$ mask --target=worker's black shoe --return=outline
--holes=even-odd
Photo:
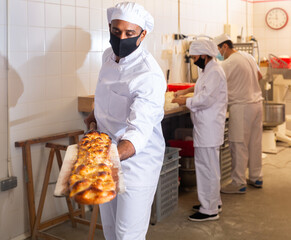
[[[199,210],[201,206],[201,204],[197,205],[195,205],[191,208],[195,211],[199,211]],[[222,206],[220,205],[218,205],[218,212],[221,213],[222,211]]]
[[[219,219],[219,215],[217,214],[209,215],[201,213],[199,211],[197,212],[192,215],[188,217],[188,220],[197,222],[208,221],[215,220]]]

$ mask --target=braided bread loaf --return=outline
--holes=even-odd
[[[91,205],[104,203],[113,199],[116,195],[116,186],[112,174],[112,163],[109,157],[109,151],[111,144],[111,138],[106,134],[95,131],[91,131],[82,138],[78,145],[78,158],[74,165],[69,181],[70,197],[75,199],[75,201],[81,204],[89,204]]]

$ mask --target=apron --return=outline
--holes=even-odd
[[[232,142],[244,142],[244,114],[245,108],[247,105],[247,103],[237,103],[239,104],[234,104],[229,107],[229,141]],[[252,66],[252,63],[250,59],[239,52],[247,61],[249,64],[252,71],[252,73],[256,78],[257,73]]]
[[[228,135],[230,143],[231,142],[243,142],[244,140],[244,110],[246,105],[244,104],[234,104],[229,107],[229,130]]]

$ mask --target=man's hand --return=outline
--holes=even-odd
[[[121,161],[126,159],[134,155],[135,153],[135,149],[133,145],[130,141],[126,140],[122,140],[118,143],[117,150],[118,148],[119,157]]]
[[[179,90],[174,93],[174,96],[177,97],[188,94],[189,93],[194,92],[194,86],[186,89],[180,90]]]
[[[97,130],[97,126],[96,122],[90,122],[88,130],[89,129],[91,131]]]
[[[186,90],[185,92],[186,89],[182,89],[184,90],[179,90],[175,92],[174,91],[174,95],[176,98],[183,95],[187,94]]]
[[[177,103],[181,106],[182,105],[186,105],[186,99],[188,98],[184,97],[176,97],[178,98],[174,98],[172,101],[172,103]]]
[[[84,119],[84,123],[86,124],[88,130],[93,130],[97,129],[97,125],[96,120],[94,114],[94,110]],[[95,124],[95,125],[93,124],[94,122]]]

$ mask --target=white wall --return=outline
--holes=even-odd
[[[155,38],[156,39],[155,46],[152,51],[165,73],[167,69],[170,69],[170,77],[169,82],[187,82],[187,67],[184,63],[184,59],[185,51],[189,44],[190,37],[185,40],[171,40],[172,34],[175,33],[181,33],[189,36],[193,35],[197,36],[202,35],[213,37],[220,35],[224,32],[224,25],[228,23],[231,25],[231,33],[232,40],[236,42],[237,35],[241,35],[241,29],[243,29],[243,39],[252,34],[252,12],[253,4],[246,1],[238,0],[199,0],[195,1],[191,0],[180,0],[180,32],[178,32],[178,1],[163,0],[154,2],[155,6],[155,14],[154,14],[156,23]],[[165,54],[171,52],[172,50],[172,54]],[[164,37],[169,34],[168,38]],[[152,1],[144,1],[147,3]],[[228,5],[228,12],[227,9],[227,3]],[[158,9],[160,11],[156,13]]]
[[[28,231],[29,227],[26,196],[21,149],[13,147],[15,141],[76,129],[84,129],[83,115],[77,112],[77,96],[93,94],[101,65],[102,52],[109,46],[108,24],[106,18],[106,9],[118,2],[114,0],[9,0],[9,41],[7,45],[5,30],[7,24],[5,18],[6,0],[0,0],[0,55],[6,57],[5,53],[8,45],[9,51],[9,111],[10,121],[9,126],[11,137],[9,144],[11,149],[13,173],[18,179],[18,185],[15,189],[0,193],[0,224],[1,240],[11,239]],[[168,68],[175,73],[175,63],[182,65],[183,54],[168,56],[164,50],[172,50],[175,45],[179,46],[180,42],[172,41],[169,36],[178,32],[178,0],[140,0],[135,2],[139,2],[155,17],[155,31],[148,36],[144,45],[155,57],[165,73]],[[223,32],[223,26],[226,22],[226,0],[181,0],[181,34],[205,34],[213,37]],[[0,71],[1,84],[0,89],[0,116],[1,120],[0,133],[1,142],[0,169],[0,178],[7,177],[7,149],[6,145],[7,127],[5,123],[7,108],[6,94],[7,74],[1,60]],[[252,4],[248,4],[249,16],[246,15],[246,2],[239,0],[229,0],[229,22],[232,26],[232,37],[236,37],[242,27],[246,30],[246,21],[249,21],[249,34],[251,34],[252,10]],[[48,153],[43,144],[39,144],[32,147],[32,159],[37,207],[40,194]],[[66,211],[64,200],[52,198],[53,186],[49,186],[45,207],[42,220],[49,218]],[[176,71],[176,78],[170,81],[185,81],[185,73]],[[56,181],[58,171],[54,165],[51,181]]]
[[[7,46],[6,41],[7,37],[6,14],[5,10],[6,8],[6,1],[0,0],[0,114],[0,143],[1,141],[0,148],[0,163],[4,163],[0,168],[0,179],[7,174],[7,167],[6,163],[7,157],[7,100]]]
[[[283,55],[287,55],[291,56],[291,46],[290,42],[291,36],[291,0],[285,1],[275,1],[260,3],[254,3],[253,6],[255,14],[253,19],[254,23],[254,34],[259,42],[260,45],[261,57],[265,57],[267,58],[270,53],[274,54],[278,56]],[[267,12],[274,7],[279,7],[285,9],[289,16],[289,21],[286,26],[282,29],[278,30],[273,30],[266,25],[265,18]]]
[[[290,42],[291,36],[291,0],[284,0],[286,1],[280,0],[282,1],[273,1],[261,3],[257,3],[253,4],[254,12],[255,13],[253,18],[254,24],[253,23],[254,29],[254,34],[259,42],[261,57],[262,58],[264,57],[268,59],[269,54],[273,54],[279,57],[279,56],[283,55],[287,55],[291,58],[291,46]],[[286,26],[282,29],[278,30],[274,30],[268,27],[265,21],[265,17],[268,11],[275,7],[283,8],[288,14],[289,20]],[[286,112],[290,117],[291,109],[291,102],[290,98],[288,98],[285,107]],[[291,131],[291,121],[286,121],[287,130]],[[290,95],[290,90],[288,95]]]

